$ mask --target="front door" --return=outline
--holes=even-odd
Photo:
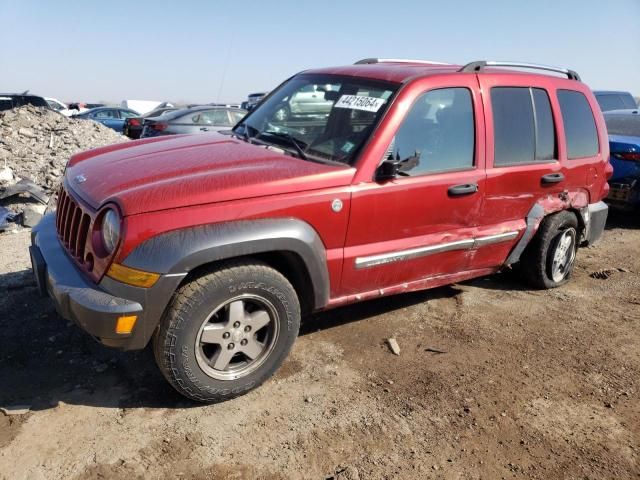
[[[418,95],[398,128],[384,157],[401,161],[400,174],[391,180],[379,181],[373,180],[353,186],[350,220],[345,249],[341,292],[346,295],[370,291],[417,281],[439,275],[457,273],[467,268],[469,252],[474,243],[474,232],[481,210],[485,179],[483,142],[484,128],[480,122],[482,109],[474,77],[462,79],[458,76],[457,85],[444,84],[440,87],[432,86]]]

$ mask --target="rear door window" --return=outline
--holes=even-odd
[[[590,157],[597,155],[599,150],[598,134],[593,114],[587,99],[581,92],[569,90],[558,90],[557,94],[561,110],[564,127],[567,146],[567,158],[572,159]]]
[[[503,166],[553,161],[556,157],[556,139],[555,128],[548,94],[545,90],[537,88],[517,87],[493,87],[491,91],[491,102],[493,114],[494,134],[494,166]]]

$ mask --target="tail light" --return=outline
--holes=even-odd
[[[623,152],[621,153],[614,153],[612,154],[615,158],[623,160],[637,161],[640,162],[640,153],[638,152]]]
[[[130,118],[129,121],[129,125],[132,126],[140,126],[141,124],[140,119],[134,118]]]
[[[165,130],[168,126],[168,124],[166,123],[155,123],[150,125],[149,125],[152,129],[157,131],[161,131]]]

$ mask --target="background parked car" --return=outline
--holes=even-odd
[[[178,110],[176,107],[166,107],[153,110],[142,115],[141,116],[125,118],[125,121],[123,129],[123,133],[130,138],[135,139],[139,139],[142,133],[144,121],[148,118],[160,116]]]
[[[189,109],[182,109],[157,117],[149,118],[145,119],[141,138],[151,137],[165,135],[202,133],[231,128],[243,118],[247,112],[244,110],[232,108],[223,108],[207,106],[202,106]]]
[[[166,107],[174,107],[174,105],[168,102],[164,101],[136,100],[123,100],[120,105],[121,108],[123,108],[136,111],[143,115],[158,109]]]
[[[36,95],[31,95],[26,92],[21,94],[11,93],[4,94],[0,92],[0,111],[7,110],[29,104],[38,107],[51,108],[44,98]]]
[[[633,96],[629,92],[619,91],[593,91],[594,94],[602,112],[624,109],[634,109],[638,107]]]
[[[48,104],[50,108],[67,117],[74,115],[77,112],[69,109],[67,105],[60,101],[54,98],[49,97],[45,97],[45,99]]]
[[[91,109],[106,106],[103,104],[97,103],[89,104],[81,102],[73,102],[68,104],[68,108],[71,112],[72,116],[76,116],[77,114],[86,112]]]
[[[125,119],[131,117],[138,117],[141,115],[137,112],[129,109],[114,107],[97,107],[74,116],[74,118],[94,120],[120,133],[123,133]]]
[[[247,108],[245,108],[249,111],[251,111],[267,94],[267,92],[262,92],[258,93],[252,93],[248,95],[248,98],[246,104]]]
[[[283,121],[289,119],[290,117],[317,116],[327,115],[331,110],[335,100],[330,100],[326,98],[325,93],[331,90],[332,86],[328,85],[324,86],[311,84],[297,92],[287,99],[276,112],[275,119],[279,121]]]
[[[614,170],[613,175],[609,181],[610,191],[607,200],[612,206],[624,208],[640,208],[640,114],[638,109],[630,109],[628,110],[619,110],[608,112],[604,115],[609,136],[610,160]]]

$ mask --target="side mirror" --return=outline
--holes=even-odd
[[[389,180],[394,178],[398,176],[399,170],[399,161],[394,159],[390,157],[382,162],[377,169],[375,177],[377,181]]]
[[[398,176],[408,176],[407,172],[419,165],[420,154],[417,151],[415,154],[404,159],[395,159],[391,156],[381,163],[376,171],[375,177],[377,181],[388,180],[395,178]]]

